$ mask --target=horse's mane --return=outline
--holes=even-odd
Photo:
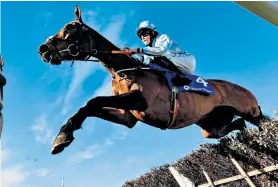
[[[116,70],[119,70],[129,68],[134,68],[139,66],[145,66],[137,60],[137,59],[129,57],[130,56],[119,54],[98,54],[97,58],[110,68],[112,68]],[[120,49],[106,38],[89,26],[87,24],[83,23],[85,26],[93,36],[94,42],[96,42],[97,50],[120,50]]]

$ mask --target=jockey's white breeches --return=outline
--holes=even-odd
[[[196,60],[194,56],[188,53],[182,54],[183,55],[178,54],[168,53],[164,55],[164,56],[174,64],[182,73],[187,74],[191,74],[195,71],[196,67]],[[144,57],[139,55],[133,55],[134,58],[144,63],[144,64],[148,64],[150,61],[154,59],[154,57],[152,56],[144,55]]]
[[[171,60],[180,71],[185,74],[191,74],[195,71],[196,67],[196,60],[194,56],[190,54],[185,54],[187,55],[177,56],[171,56],[169,60]]]

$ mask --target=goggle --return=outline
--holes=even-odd
[[[151,33],[151,31],[146,29],[144,29],[140,31],[138,35],[140,36],[138,37],[147,36],[145,35],[150,35]]]

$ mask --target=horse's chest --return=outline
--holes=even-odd
[[[142,92],[142,87],[137,83],[136,83],[133,81],[129,79],[117,78],[119,79],[114,80],[113,83],[113,87],[114,91],[118,93],[119,94],[123,94],[133,90],[141,90]]]

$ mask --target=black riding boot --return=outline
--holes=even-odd
[[[177,74],[177,76],[172,79],[172,83],[176,85],[187,85],[191,82],[190,81],[186,76],[186,75],[179,70],[174,64],[165,57],[156,57],[151,63],[157,64],[158,65],[169,70],[169,71],[176,72]]]

